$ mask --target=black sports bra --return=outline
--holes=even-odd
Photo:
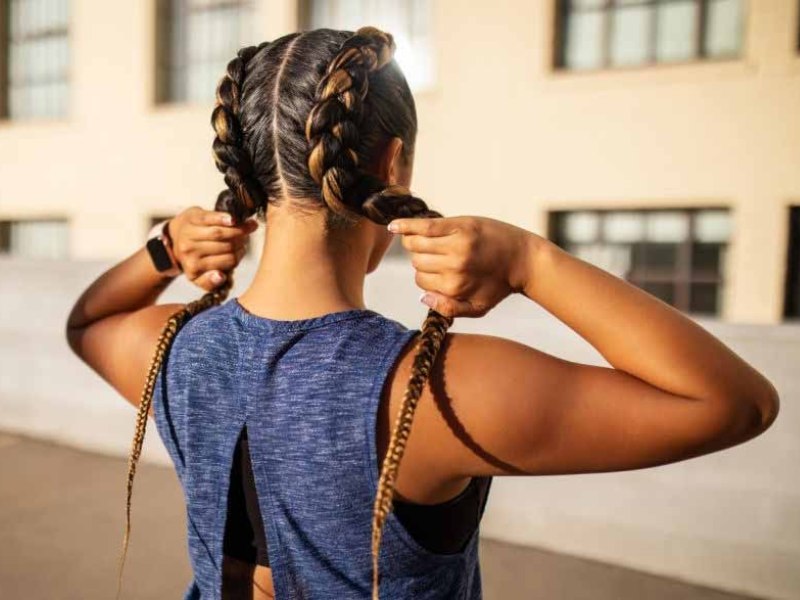
[[[425,505],[394,499],[393,508],[395,515],[417,542],[430,551],[442,554],[449,554],[461,552],[478,526],[485,509],[492,477],[473,477],[467,487],[455,497],[439,504]],[[249,563],[269,566],[265,533],[256,494],[254,478],[250,459],[246,429],[243,429],[234,452],[228,498],[227,518],[223,544],[224,554]]]

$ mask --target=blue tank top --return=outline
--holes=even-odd
[[[371,599],[371,541],[372,511],[379,474],[375,432],[377,413],[385,382],[400,353],[419,332],[369,309],[352,309],[299,320],[277,320],[254,315],[233,298],[190,319],[177,334],[157,376],[153,400],[156,427],[174,463],[186,500],[189,557],[194,576],[183,599],[221,599],[223,546],[231,462],[239,435],[246,426],[257,495],[265,530],[276,599]],[[385,600],[481,599],[478,528],[460,553],[436,554],[419,544],[391,511],[384,526],[380,555],[380,597]]]

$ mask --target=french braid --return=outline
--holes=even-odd
[[[265,196],[253,175],[252,162],[243,144],[242,133],[238,117],[246,62],[269,43],[265,42],[257,46],[245,47],[239,50],[236,57],[228,63],[225,74],[221,79],[216,90],[216,105],[210,118],[216,134],[212,147],[216,167],[223,173],[227,187],[218,196],[214,210],[229,212],[238,224],[256,212],[257,203],[265,200]],[[141,453],[156,380],[169,349],[178,332],[187,321],[195,315],[225,301],[233,285],[233,271],[225,272],[226,279],[220,286],[189,303],[169,317],[158,339],[153,357],[149,366],[137,413],[133,441],[128,463],[126,505],[126,520],[122,550],[119,563],[117,598],[121,595],[123,570],[131,531],[131,505],[133,482]]]
[[[320,186],[323,200],[333,213],[345,215],[349,212],[360,213],[375,222],[384,225],[396,218],[432,218],[441,216],[403,186],[387,185],[361,170],[357,153],[362,105],[368,90],[369,75],[380,70],[392,60],[395,47],[392,35],[371,27],[363,27],[344,43],[340,51],[331,61],[316,90],[315,103],[307,119],[305,130],[310,149],[308,163],[310,174]],[[421,328],[407,386],[382,465],[373,510],[372,535],[372,599],[379,600],[379,555],[383,526],[392,508],[399,465],[405,450],[416,408],[446,333],[454,319],[430,309]]]

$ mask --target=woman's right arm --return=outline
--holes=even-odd
[[[438,219],[401,219],[404,246],[411,251],[419,286],[434,293],[442,314],[471,316],[482,315],[509,293],[518,292],[535,301],[591,343],[613,367],[601,367],[567,361],[510,340],[488,335],[448,334],[428,391],[441,417],[426,420],[427,434],[444,441],[439,450],[452,475],[550,474],[627,470],[674,462],[739,444],[765,431],[776,418],[780,402],[774,386],[754,368],[686,315],[637,287],[566,252],[544,238],[501,221],[477,217],[454,217]]]

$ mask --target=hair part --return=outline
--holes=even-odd
[[[212,148],[215,163],[227,186],[217,197],[214,210],[228,212],[238,224],[254,215],[266,221],[267,204],[290,202],[304,208],[326,211],[326,226],[330,229],[348,228],[362,218],[384,225],[396,218],[433,218],[442,216],[403,186],[384,183],[368,167],[392,136],[403,141],[402,158],[408,162],[413,154],[417,125],[414,101],[405,78],[393,58],[395,47],[393,36],[373,27],[364,27],[354,32],[322,29],[286,35],[274,41],[240,49],[218,84],[210,122],[216,133]],[[373,510],[372,533],[372,598],[379,599],[379,559],[383,525],[392,508],[398,469],[406,447],[416,407],[452,319],[429,308],[418,337],[409,380],[381,468]],[[226,300],[234,281],[231,270],[222,286],[190,303],[170,317],[159,338],[140,401],[128,467],[126,517],[117,598],[121,590],[122,573],[129,540],[132,489],[157,375],[179,330],[193,316]]]

